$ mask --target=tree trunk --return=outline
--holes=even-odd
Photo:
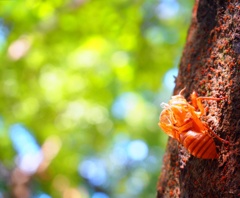
[[[240,0],[196,0],[193,10],[192,21],[188,34],[187,41],[180,64],[179,73],[176,82],[176,86],[174,91],[174,95],[178,94],[181,89],[186,88],[183,94],[188,101],[191,93],[195,90],[200,96],[227,97],[227,99],[220,102],[208,101],[204,104],[206,114],[200,118],[204,122],[219,136],[230,143],[226,144],[214,138],[214,141],[217,147],[218,159],[209,160],[199,159],[192,156],[188,153],[184,147],[177,143],[178,142],[170,137],[164,158],[162,170],[159,180],[157,198],[164,197],[178,197],[191,198],[195,197],[199,198],[204,197],[240,197],[240,94]]]

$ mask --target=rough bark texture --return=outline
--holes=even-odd
[[[205,103],[206,115],[201,118],[218,136],[230,142],[228,145],[214,138],[220,158],[213,160],[208,160],[198,159],[189,155],[187,151],[173,139],[169,139],[168,146],[164,158],[162,170],[158,185],[158,192],[157,197],[178,197],[191,198],[195,197],[199,198],[204,197],[240,197],[240,143],[240,112],[240,0],[197,0],[193,9],[192,22],[188,34],[187,42],[182,57],[179,70],[179,74],[176,80],[176,86],[174,91],[174,95],[178,93],[182,89],[186,87],[184,94],[187,100],[194,89],[200,96],[227,97],[227,99],[220,102],[209,101]]]

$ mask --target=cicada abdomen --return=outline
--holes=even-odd
[[[214,140],[213,142],[213,138],[206,133],[202,133],[196,132],[189,130],[188,132],[182,133],[180,135],[180,142],[189,152],[189,153],[198,158],[207,159],[213,159],[218,157],[218,155],[216,151],[216,146]]]

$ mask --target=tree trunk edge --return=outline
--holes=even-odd
[[[240,197],[240,147],[235,143],[240,142],[240,41],[240,2],[236,0],[230,0],[226,1],[220,0],[215,1],[207,0],[196,0],[193,8],[192,21],[188,32],[187,41],[184,49],[174,92],[175,96],[182,88],[186,87],[185,96],[188,100],[191,92],[194,90],[201,96],[211,96],[218,97],[227,96],[228,100],[219,104],[209,103],[205,105],[209,110],[208,114],[203,119],[217,135],[229,141],[230,145],[224,144],[214,139],[220,156],[217,160],[204,160],[195,158],[189,155],[184,148],[173,139],[169,138],[166,152],[164,156],[161,174],[158,181],[157,190],[157,198],[166,197]]]

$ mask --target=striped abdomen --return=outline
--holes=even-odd
[[[180,143],[194,156],[198,158],[209,159],[217,158],[218,156],[216,152],[216,147],[212,137],[210,136],[206,133],[202,133],[196,132],[189,130],[189,131],[181,133],[180,136]]]

